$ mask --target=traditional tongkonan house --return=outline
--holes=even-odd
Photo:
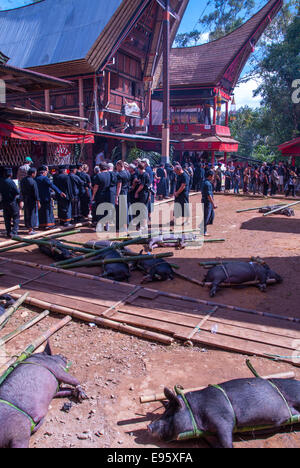
[[[29,101],[28,94],[49,92],[50,89],[60,90],[73,87],[71,82],[28,70],[22,69],[9,65],[9,59],[1,52],[0,55],[0,164],[12,167],[17,171],[18,166],[23,164],[26,156],[30,156],[36,166],[46,163],[56,165],[66,162],[73,162],[75,155],[75,146],[93,142],[94,137],[78,127],[78,118],[65,115],[59,115],[38,110],[37,103]],[[14,105],[14,99],[18,105]]]
[[[284,143],[279,146],[278,148],[281,153],[283,157],[287,157],[291,158],[291,163],[292,167],[296,167],[296,157],[300,157],[300,137],[299,137]]]
[[[243,69],[261,36],[283,5],[283,0],[270,0],[258,13],[236,30],[220,39],[194,47],[175,48],[171,50],[170,64],[171,110],[171,137],[179,142],[174,145],[177,158],[182,161],[184,154],[193,152],[204,158],[210,159],[214,163],[217,156],[226,161],[228,153],[237,153],[239,143],[232,138],[229,126],[229,105],[231,101],[234,109],[233,93]],[[153,136],[159,135],[161,131],[163,90],[159,86],[153,94],[150,131]],[[152,150],[156,147],[152,145]]]
[[[152,137],[147,134],[152,90],[158,85],[152,81],[156,72],[161,69],[163,47],[162,34],[165,15],[164,0],[63,0],[43,0],[38,3],[8,11],[0,11],[0,50],[11,58],[11,65],[72,81],[75,85],[71,88],[32,91],[8,99],[10,106],[26,107],[41,111],[80,117],[81,129],[95,132],[95,145],[85,144],[84,149],[84,159],[92,163],[99,152],[110,158],[113,149],[120,146],[124,158],[127,150],[127,141],[137,145],[149,141],[160,143],[161,137]],[[189,0],[171,0],[168,15],[170,22],[170,36],[173,41]]]

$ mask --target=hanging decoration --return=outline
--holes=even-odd
[[[236,105],[234,96],[233,96],[231,104],[230,117],[230,121],[235,121],[236,119]]]

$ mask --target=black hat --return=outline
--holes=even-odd
[[[38,172],[44,172],[48,170],[47,166],[43,165],[38,168]]]
[[[77,165],[70,165],[69,168],[71,170],[77,169]]]

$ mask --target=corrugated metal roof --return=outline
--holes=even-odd
[[[122,0],[44,0],[39,3],[8,11],[0,11],[0,50],[11,59],[8,64],[24,68],[36,67],[50,64],[66,62],[85,58],[95,42],[122,2]]]

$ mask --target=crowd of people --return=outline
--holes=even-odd
[[[17,174],[18,184],[14,182],[12,168],[0,167],[0,191],[7,236],[12,237],[18,233],[20,218],[20,210],[24,209],[24,222],[30,236],[35,234],[37,228],[47,230],[53,228],[56,224],[53,199],[57,202],[57,217],[60,225],[66,227],[90,219],[97,229],[109,230],[112,221],[117,232],[127,232],[130,221],[138,215],[139,219],[136,228],[142,232],[147,231],[150,222],[154,201],[174,197],[174,219],[182,218],[182,225],[186,224],[190,216],[189,203],[189,194],[191,190],[202,193],[202,201],[204,205],[204,234],[207,234],[207,225],[213,223],[215,205],[213,192],[254,193],[272,196],[279,192],[294,196],[300,171],[283,163],[240,166],[231,162],[227,165],[219,164],[214,167],[206,161],[188,162],[182,165],[177,162],[151,167],[148,159],[137,159],[130,164],[119,159],[115,164],[103,160],[94,168],[92,176],[86,164],[60,166],[53,171],[45,165],[35,169],[31,158],[27,157],[24,164],[20,167]],[[138,203],[138,210],[134,211]]]

